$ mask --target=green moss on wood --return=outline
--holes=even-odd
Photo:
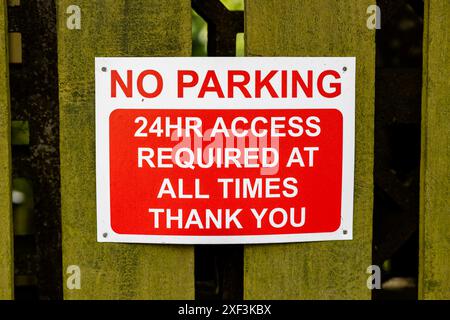
[[[153,245],[96,243],[95,156],[94,56],[191,56],[191,9],[189,0],[104,0],[100,1],[82,0],[75,2],[82,9],[81,30],[70,30],[66,28],[66,8],[74,2],[70,0],[58,0],[57,4],[58,32],[58,52],[61,132],[61,163],[63,271],[70,265],[78,265],[81,270],[81,290],[64,289],[64,299],[194,299],[194,258],[192,246]],[[68,275],[63,274],[65,282]]]
[[[13,265],[12,232],[11,184],[11,158],[10,135],[10,114],[9,91],[9,61],[7,51],[7,22],[6,1],[0,1],[0,300],[13,298]]]
[[[374,92],[375,32],[366,28],[367,7],[375,2],[368,0],[342,0],[338,1],[324,0],[317,1],[273,0],[256,1],[250,0],[246,2],[246,54],[250,56],[356,56],[357,69],[356,78],[356,153],[354,215],[354,240],[317,243],[283,244],[250,246],[245,246],[244,293],[245,299],[370,299],[371,294],[366,285],[367,276],[366,269],[371,264],[373,188]]]
[[[423,89],[422,104],[421,190],[420,195],[420,252],[419,275],[419,299],[450,299],[450,269],[449,264],[450,242],[450,91],[450,1],[429,0],[425,2],[424,37]]]

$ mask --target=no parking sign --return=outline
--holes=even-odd
[[[96,157],[98,242],[120,242],[205,244],[230,243],[268,243],[352,239],[355,97],[355,58],[247,58],[96,58]]]

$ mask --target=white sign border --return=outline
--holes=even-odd
[[[191,57],[153,57],[149,58],[127,57],[95,57],[95,73],[96,157],[97,233],[97,242],[173,244],[252,244],[305,242],[353,239],[353,202],[354,180],[355,128],[355,89],[356,57]],[[249,65],[256,68],[277,69],[281,63],[296,65],[300,71],[304,68],[315,70],[331,69],[341,71],[342,94],[338,97],[333,99],[318,98],[304,99],[305,106],[300,109],[338,109],[343,117],[343,139],[341,219],[341,226],[335,232],[319,233],[253,235],[195,236],[153,235],[140,235],[120,234],[113,231],[110,221],[109,150],[109,115],[114,109],[160,108],[165,107],[170,109],[271,109],[278,107],[284,109],[299,109],[294,99],[275,99],[265,98],[255,103],[255,99],[246,100],[230,99],[210,99],[200,107],[195,97],[186,97],[183,101],[183,105],[164,96],[152,100],[135,97],[131,98],[122,97],[110,98],[108,70],[112,68],[119,70],[131,69],[140,71],[155,63],[167,69],[172,69],[176,66],[189,66],[189,68],[223,68],[227,67],[248,69]]]

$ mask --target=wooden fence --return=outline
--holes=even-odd
[[[71,0],[56,0],[57,54],[59,87],[62,262],[63,295],[65,299],[193,299],[195,295],[194,246],[96,243],[95,157],[94,56],[191,56],[191,0],[122,0],[106,1],[78,0],[76,4],[81,10],[81,29],[67,27],[68,7],[75,3]],[[366,27],[367,8],[376,2],[372,0],[309,1],[305,0],[246,0],[245,5],[245,48],[247,56],[355,56],[357,61],[356,84],[356,156],[354,210],[354,237],[352,241],[244,246],[243,299],[371,299],[372,292],[367,287],[367,267],[372,265],[373,198],[375,85],[375,70],[376,52],[375,31]],[[420,228],[419,299],[450,298],[450,269],[447,261],[450,246],[450,2],[446,0],[425,0],[423,49],[423,71],[420,196]],[[7,3],[3,0],[0,4],[0,299],[13,298],[14,278],[13,231],[11,195],[11,159],[8,51]],[[78,266],[81,272],[81,288],[73,289],[66,285],[69,266]]]
[[[12,248],[13,244],[12,215],[11,192],[11,155],[10,132],[9,88],[9,74],[8,70],[9,56],[7,49],[8,35],[7,31],[6,2],[2,1],[0,4],[0,299],[11,299],[13,295],[13,252]]]

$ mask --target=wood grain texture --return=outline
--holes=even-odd
[[[70,0],[58,0],[58,51],[61,129],[62,234],[63,248],[63,273],[69,265],[78,265],[81,270],[81,290],[64,289],[64,299],[194,299],[194,260],[193,247],[189,246],[122,244],[97,243],[96,237],[95,159],[94,56],[191,56],[191,9],[189,0],[101,0],[97,1],[83,0],[75,2],[82,9],[81,30],[69,30],[66,26],[66,8],[74,2]],[[64,274],[65,282],[68,275]]]
[[[450,299],[450,269],[449,264],[450,242],[450,88],[450,1],[434,0],[425,1],[424,36],[423,91],[422,100],[422,138],[420,214],[420,252],[419,275],[419,299]]]
[[[12,218],[11,195],[11,156],[10,133],[10,109],[9,86],[9,61],[7,49],[7,18],[6,1],[0,1],[0,300],[9,299],[13,299],[13,255]]]
[[[356,56],[357,71],[356,78],[356,152],[354,214],[354,237],[353,241],[246,246],[244,260],[244,298],[249,299],[370,299],[371,294],[366,285],[367,276],[366,269],[371,264],[372,216],[373,201],[374,105],[375,32],[366,28],[367,7],[375,2],[371,0],[342,0],[338,1],[326,0],[287,0],[283,1],[273,0],[256,1],[250,0],[246,2],[246,54],[250,56]]]

